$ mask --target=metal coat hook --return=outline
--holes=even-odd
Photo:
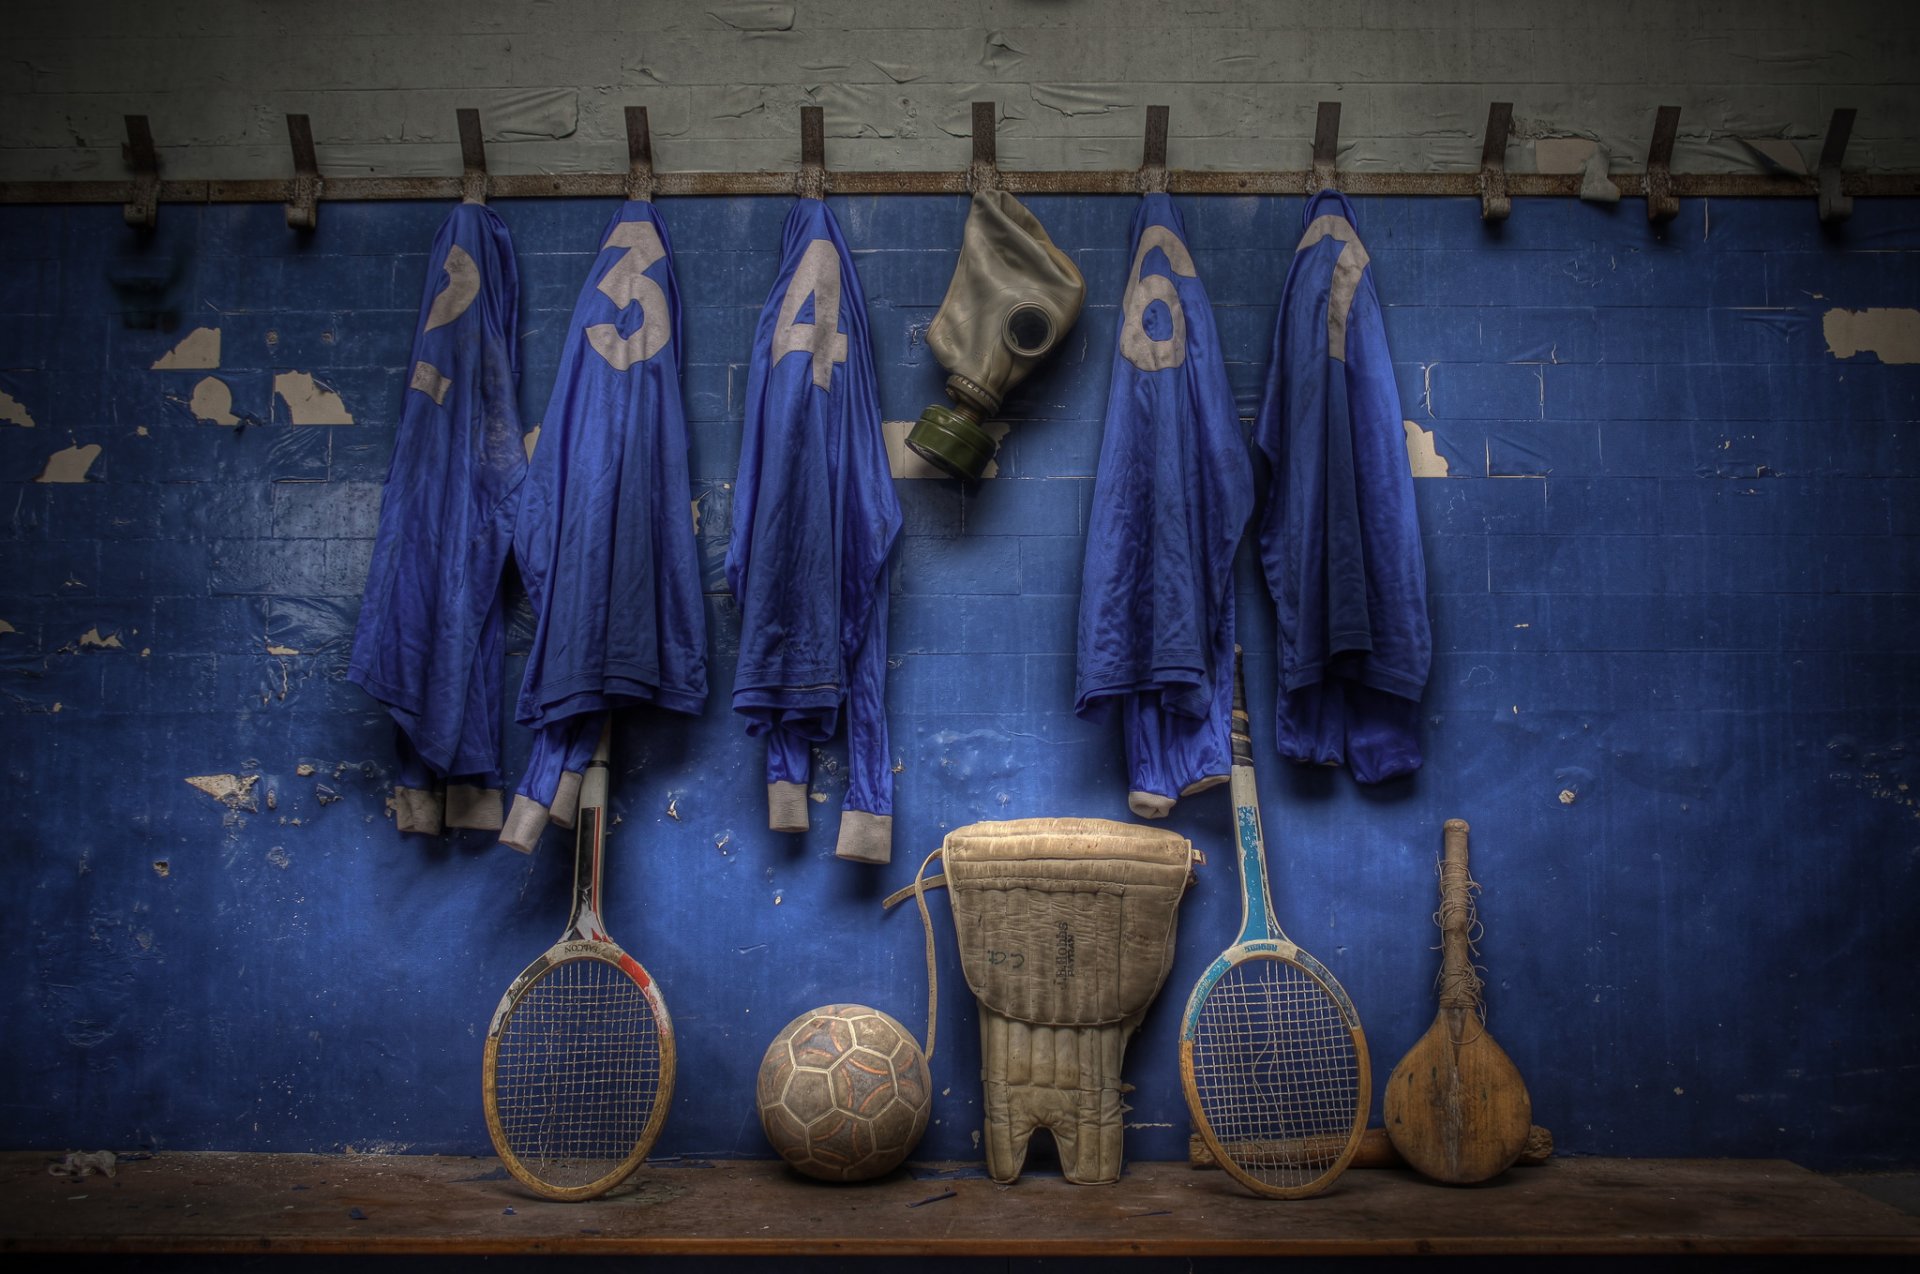
[[[1836,108],[1832,114],[1819,160],[1818,173],[1818,215],[1821,222],[1827,224],[1837,223],[1849,217],[1853,209],[1853,199],[1843,192],[1841,167],[1856,115],[1856,108]]]
[[[967,188],[971,191],[998,189],[1001,183],[997,165],[997,103],[975,101],[972,105],[972,158],[967,175]]]
[[[1672,188],[1671,161],[1681,108],[1677,106],[1661,106],[1658,111],[1653,137],[1649,148],[1646,175],[1647,216],[1651,223],[1660,223],[1672,219],[1679,212],[1679,201]]]
[[[288,228],[311,231],[317,227],[317,204],[322,182],[319,172],[309,116],[305,114],[289,114],[286,118],[295,174],[289,186],[289,196],[285,212]]]
[[[128,139],[125,148],[126,157],[134,172],[131,199],[124,205],[123,216],[128,225],[150,229],[156,225],[159,182],[157,154],[147,118],[144,114],[124,116]]]
[[[801,163],[795,191],[801,198],[824,198],[826,191],[826,177],[824,161],[824,108],[817,106],[802,106],[801,111]]]
[[[490,184],[487,169],[479,113],[476,108],[457,108],[457,114],[463,166],[462,187],[462,202],[482,204],[487,202]]]
[[[625,196],[629,201],[652,201],[656,188],[647,107],[627,106],[625,110],[629,165],[626,181]]]
[[[1166,156],[1170,108],[1165,105],[1148,105],[1147,110],[1143,148],[1143,156],[1139,179],[1142,193],[1165,193],[1168,182]]]
[[[1327,188],[1338,189],[1337,172],[1337,157],[1341,104],[1337,101],[1319,103],[1314,137],[1312,165],[1308,194]]]
[[[1511,205],[1506,176],[1506,152],[1511,130],[1512,102],[1493,102],[1490,108],[1479,173],[1479,184],[1482,219],[1488,221],[1505,221],[1510,215]]]

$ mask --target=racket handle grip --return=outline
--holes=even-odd
[[[1444,857],[1441,874],[1441,903],[1439,918],[1442,930],[1443,963],[1440,1000],[1442,1008],[1464,1008],[1472,1006],[1472,966],[1468,949],[1468,931],[1470,924],[1468,850],[1469,824],[1455,817],[1444,824]]]
[[[1233,690],[1230,726],[1231,762],[1233,766],[1252,766],[1250,721],[1245,693],[1242,665],[1242,649],[1236,642],[1233,655]]]
[[[597,745],[583,776],[579,804],[581,809],[604,809],[607,803],[608,783],[611,736],[611,711],[605,715]]]

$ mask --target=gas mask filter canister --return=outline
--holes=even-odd
[[[1037,218],[1012,195],[1000,189],[975,192],[957,265],[944,300],[928,331],[928,344],[949,374],[945,389],[953,405],[930,404],[907,436],[908,447],[944,472],[967,481],[979,480],[996,451],[996,442],[981,422],[997,412],[1008,391],[1059,345],[1080,314],[1085,297],[1085,282],[1071,259],[1053,244]]]

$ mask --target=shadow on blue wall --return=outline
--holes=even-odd
[[[1905,935],[1920,899],[1915,739],[1920,603],[1920,368],[1828,348],[1832,312],[1920,304],[1920,205],[1864,199],[1841,236],[1822,236],[1805,201],[1687,201],[1678,221],[1651,231],[1638,210],[1523,199],[1495,237],[1467,199],[1359,201],[1409,418],[1447,474],[1418,481],[1437,645],[1419,776],[1367,792],[1341,773],[1283,767],[1256,729],[1277,907],[1288,930],[1334,969],[1361,1008],[1379,1084],[1432,1016],[1434,863],[1446,817],[1473,822],[1491,1021],[1563,1151],[1637,1155],[1779,1155],[1824,1167],[1913,1165],[1920,1114],[1908,1093],[1920,1044]],[[164,206],[155,236],[138,241],[112,208],[0,208],[0,667],[13,896],[0,937],[0,1146],[486,1153],[478,1077],[487,1018],[504,985],[563,923],[569,859],[556,830],[530,860],[478,833],[402,838],[385,815],[391,729],[344,674],[438,205],[326,205],[310,238],[286,231],[279,206]],[[968,493],[945,481],[903,481],[889,695],[899,782],[894,864],[872,871],[833,860],[833,818],[802,838],[766,832],[760,752],[726,711],[738,625],[721,576],[751,325],[773,277],[785,198],[665,201],[687,313],[685,379],[709,598],[713,695],[702,719],[628,712],[616,731],[610,909],[614,932],[661,980],[680,1035],[680,1081],[659,1154],[764,1156],[751,1085],[765,1041],[796,1012],[830,1000],[866,1000],[920,1028],[926,997],[916,921],[878,906],[954,825],[1050,813],[1127,818],[1119,737],[1071,716],[1077,583],[1133,200],[1040,198],[1031,205],[1088,276],[1090,307],[1066,355],[1017,392],[999,477]],[[946,288],[966,210],[961,198],[835,199],[871,305],[884,415],[909,420],[941,392],[923,334]],[[1170,821],[1210,854],[1182,911],[1180,960],[1128,1056],[1133,1157],[1184,1158],[1188,1130],[1173,1047],[1184,992],[1238,926],[1225,790],[1182,802]],[[1245,413],[1257,397],[1300,200],[1214,197],[1181,205]],[[525,419],[537,421],[607,203],[502,203],[522,266]],[[939,900],[944,984],[934,1121],[919,1157],[977,1158],[979,1046]],[[1253,703],[1273,702],[1272,611],[1248,553],[1237,577]],[[353,424],[291,424],[292,372],[309,374]],[[218,354],[171,367],[154,367],[198,327],[218,329]],[[814,773],[830,810],[845,782],[829,747]]]

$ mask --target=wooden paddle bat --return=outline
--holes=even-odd
[[[1507,1170],[1526,1148],[1531,1124],[1531,1102],[1522,1076],[1486,1029],[1478,1005],[1479,981],[1469,957],[1470,917],[1467,822],[1455,818],[1445,823],[1445,855],[1441,883],[1442,971],[1438,1013],[1430,1028],[1393,1070],[1384,1093],[1384,1124],[1393,1147],[1408,1164],[1427,1177],[1450,1185],[1483,1182]]]

